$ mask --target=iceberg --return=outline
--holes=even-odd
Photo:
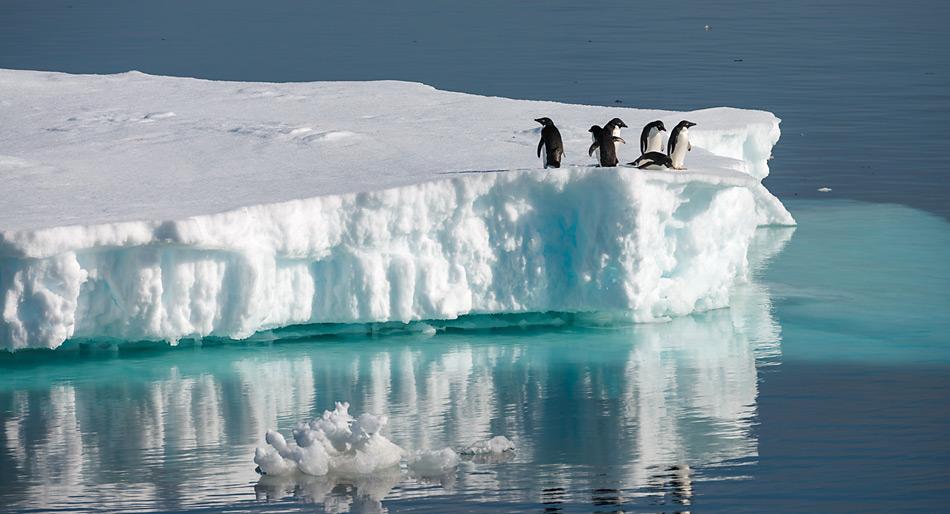
[[[718,107],[686,113],[504,99],[441,91],[422,84],[390,81],[277,84],[223,82],[152,76],[136,72],[103,76],[0,70],[0,185],[0,349],[57,348],[69,340],[99,338],[169,341],[210,336],[242,339],[262,330],[296,324],[444,320],[468,314],[557,311],[622,313],[634,321],[652,322],[728,306],[731,288],[748,277],[748,246],[758,225],[794,225],[794,218],[761,183],[779,135],[779,119],[767,112]],[[690,133],[693,148],[685,172],[592,167],[586,153],[589,126],[616,116],[633,128],[658,118],[670,125],[685,117],[698,124]],[[561,170],[543,170],[535,154],[539,130],[533,118],[549,115],[560,127],[567,152]],[[619,148],[624,163],[637,157],[635,144]]]

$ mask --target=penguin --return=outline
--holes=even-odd
[[[629,164],[638,168],[642,169],[659,170],[673,168],[673,163],[670,157],[660,152],[650,151],[652,152],[646,152],[637,159]]]
[[[627,126],[621,119],[617,118],[612,118],[608,123],[604,125],[603,129],[613,136],[619,137],[621,128],[626,128]],[[600,150],[598,147],[595,151],[597,161],[600,162]],[[595,143],[597,142],[596,135],[592,132],[592,142]]]
[[[665,127],[662,121],[656,120],[644,126],[641,134],[640,143],[641,154],[645,154],[651,152],[663,152],[663,137],[661,133],[666,131]]]
[[[668,149],[667,153],[672,161],[674,169],[685,170],[684,161],[687,151],[691,151],[691,146],[688,139],[688,129],[696,124],[690,121],[682,120],[672,131],[668,143]]]
[[[594,140],[589,149],[589,155],[592,155],[594,151],[599,149],[599,165],[605,167],[613,167],[618,165],[618,159],[616,153],[616,143],[625,143],[623,139],[617,136],[612,136],[612,130],[594,125],[589,130]]]
[[[559,168],[562,157],[564,153],[562,139],[559,131],[552,120],[546,117],[542,117],[534,120],[543,126],[537,150],[538,157],[542,158],[544,168]],[[542,149],[544,150],[542,155]]]
[[[629,127],[619,118],[612,118],[606,125],[605,123],[604,129],[608,131],[611,136],[618,137],[620,136],[620,129]]]

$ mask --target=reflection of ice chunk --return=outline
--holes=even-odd
[[[417,475],[425,477],[438,476],[442,475],[452,470],[458,466],[459,462],[458,454],[450,448],[446,448],[439,450],[424,450],[416,452],[409,457],[408,466],[411,471]]]
[[[342,475],[361,475],[392,467],[398,464],[404,451],[378,432],[386,425],[387,418],[364,413],[357,419],[348,414],[349,404],[337,402],[334,411],[325,411],[322,417],[307,423],[300,423],[293,432],[295,443],[288,443],[281,434],[275,431],[269,431],[266,436],[267,447],[256,448],[254,461],[264,475],[283,475],[298,471],[309,475],[320,476],[333,472]]]
[[[398,468],[390,468],[373,474],[353,477],[325,476],[312,476],[299,474],[278,476],[264,475],[255,486],[256,497],[260,500],[278,500],[290,495],[305,502],[322,504],[325,512],[386,512],[381,503],[402,477]]]
[[[500,435],[484,441],[480,441],[469,446],[460,451],[462,455],[500,454],[506,452],[510,452],[515,450],[515,446],[513,442],[503,435]]]

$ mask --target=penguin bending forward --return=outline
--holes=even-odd
[[[564,153],[562,139],[559,131],[550,118],[544,117],[534,120],[543,126],[537,151],[538,157],[542,158],[544,168],[559,168],[562,157]]]
[[[612,130],[594,125],[589,129],[594,140],[589,149],[589,155],[592,155],[595,150],[599,150],[599,165],[605,167],[615,167],[618,163],[616,143],[626,143],[622,138],[612,135]]]
[[[663,138],[661,132],[665,132],[666,129],[662,121],[658,120],[645,125],[642,131],[640,141],[640,146],[641,154],[645,154],[649,152],[663,152]]]
[[[661,152],[652,151],[650,152],[646,152],[637,159],[629,164],[641,169],[658,170],[673,168],[673,163],[671,158]]]
[[[688,137],[688,129],[696,124],[689,121],[683,120],[672,130],[668,144],[668,151],[667,153],[672,161],[674,169],[685,170],[684,162],[686,154],[691,148]]]

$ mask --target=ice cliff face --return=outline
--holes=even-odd
[[[15,105],[0,108],[0,125],[14,128],[1,135],[0,144],[16,155],[0,160],[0,194],[8,207],[0,215],[0,348],[57,347],[69,338],[104,337],[177,341],[181,338],[213,335],[244,338],[258,330],[297,323],[396,321],[453,318],[462,314],[531,311],[619,311],[638,321],[655,321],[728,305],[731,285],[746,276],[748,246],[757,225],[795,223],[786,210],[758,181],[768,173],[767,159],[778,136],[778,119],[767,113],[716,108],[687,115],[696,122],[688,172],[650,172],[627,168],[604,169],[582,166],[583,119],[618,113],[632,126],[659,113],[474,97],[398,83],[376,83],[376,102],[417,101],[421,107],[389,114],[399,133],[380,127],[363,146],[350,136],[329,139],[329,147],[301,149],[295,138],[261,137],[260,132],[235,133],[238,156],[220,152],[208,165],[213,176],[230,163],[238,176],[254,169],[272,176],[278,187],[203,179],[198,168],[186,183],[173,168],[167,178],[158,152],[213,147],[219,134],[204,135],[210,118],[225,126],[233,120],[201,103],[202,97],[216,99],[237,85],[143,76],[87,77],[0,71],[0,91],[12,90]],[[197,121],[139,134],[141,122],[130,128],[78,128],[79,134],[37,134],[42,127],[108,100],[127,111],[142,90],[180,96],[174,112],[192,112]],[[562,129],[572,166],[556,171],[535,169],[463,173],[445,171],[496,169],[490,164],[509,159],[515,167],[541,166],[532,158],[537,134],[530,121],[541,114],[577,122]],[[425,127],[407,126],[435,102],[444,102],[444,109],[483,114],[454,140],[445,163],[433,158]],[[116,163],[105,158],[97,164],[110,203],[97,215],[90,205],[56,205],[73,185],[79,190],[103,144],[116,152]],[[27,112],[31,100],[50,99],[23,86],[30,81],[62,88],[92,87],[91,100],[78,96],[38,114]],[[267,87],[301,92],[292,112],[313,107],[315,115],[335,108],[322,103],[339,85],[299,84]],[[400,156],[387,164],[350,162],[354,153],[370,152],[379,139],[402,145]],[[261,127],[288,101],[278,94],[263,107],[252,102]],[[156,201],[138,188],[154,180],[171,193]],[[316,167],[315,178],[301,178],[293,169],[304,160]],[[250,155],[273,155],[274,163],[246,162],[244,143],[251,145]],[[208,196],[213,213],[190,201],[199,194]],[[368,86],[360,84],[352,101],[361,106]],[[120,167],[141,159],[146,169]],[[131,196],[123,197],[122,184],[131,180]],[[172,116],[155,116],[148,129]],[[44,209],[26,204],[30,193]],[[422,135],[404,133],[416,127]]]

